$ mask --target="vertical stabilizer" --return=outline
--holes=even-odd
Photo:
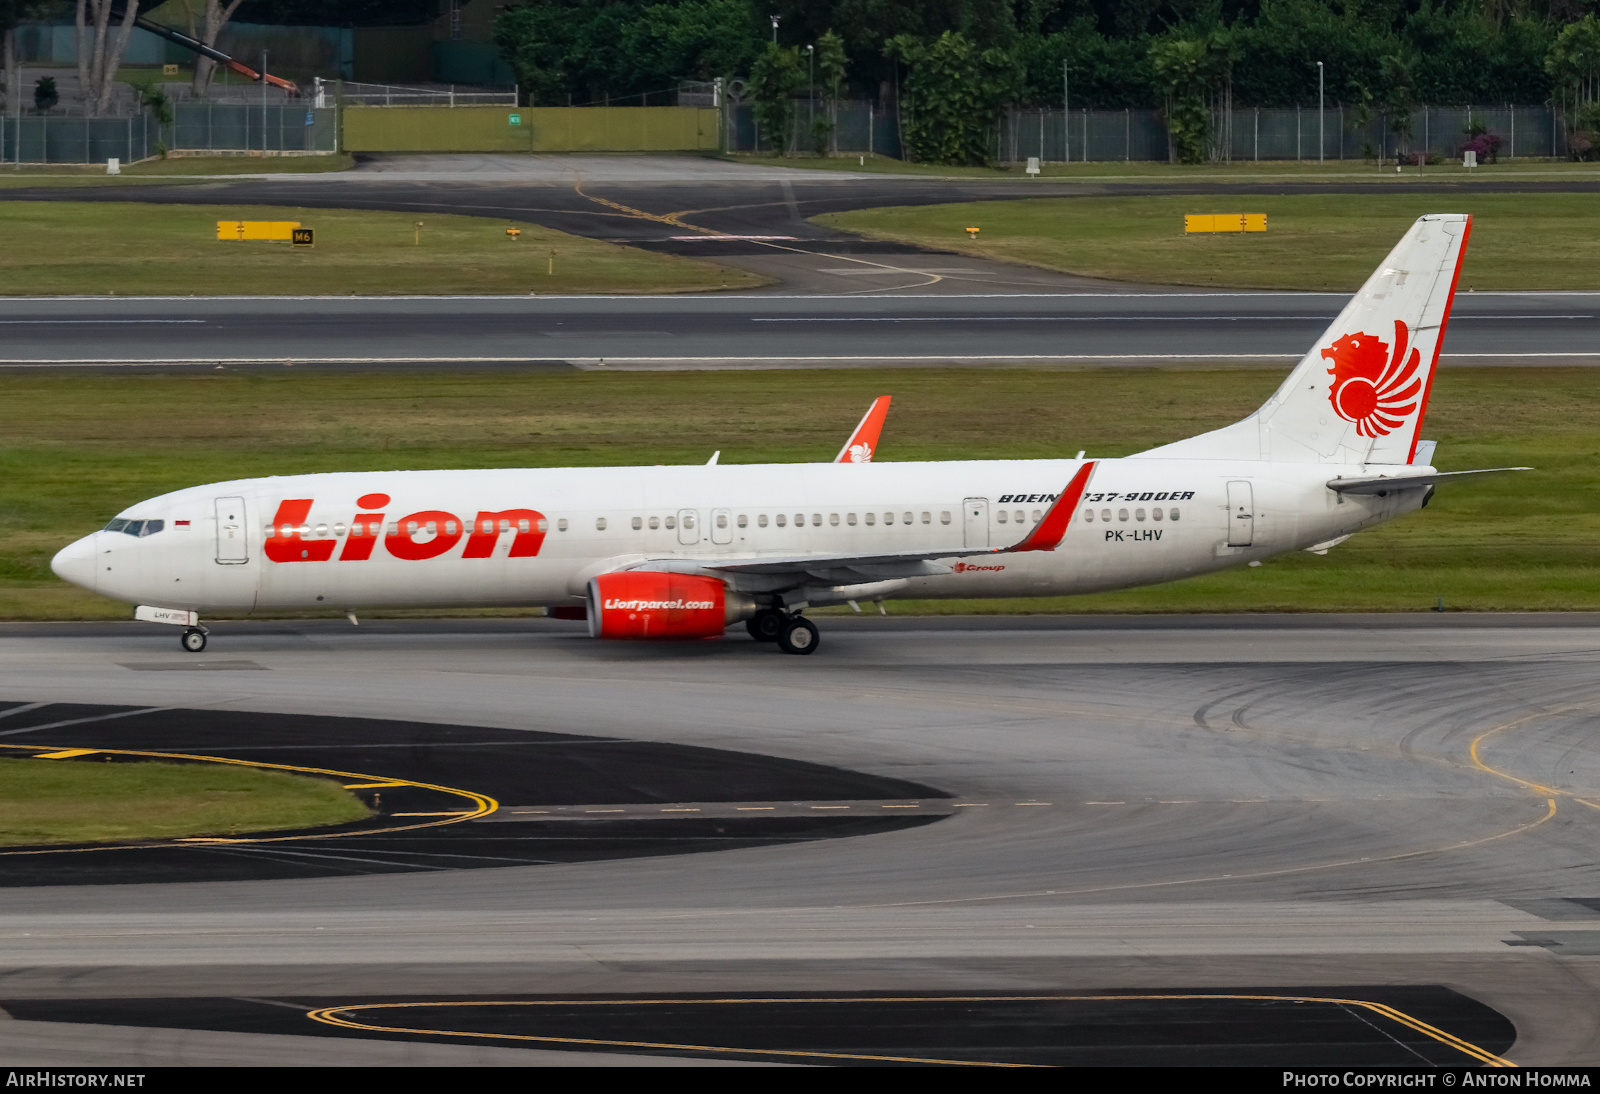
[[[1470,215],[1436,214],[1419,218],[1275,393],[1256,413],[1236,424],[1139,454],[1146,457],[1340,463],[1410,464],[1415,454],[1471,224]]]

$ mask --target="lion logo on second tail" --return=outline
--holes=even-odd
[[[1417,406],[1422,383],[1417,374],[1420,362],[1420,351],[1409,347],[1409,332],[1405,322],[1396,320],[1394,349],[1374,335],[1362,332],[1343,336],[1319,353],[1333,365],[1327,370],[1332,377],[1329,399],[1336,413],[1345,420],[1356,424],[1358,435],[1370,438],[1383,436],[1400,427]]]

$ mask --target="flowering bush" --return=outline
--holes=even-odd
[[[1481,164],[1492,164],[1496,162],[1498,151],[1502,143],[1502,138],[1496,134],[1484,132],[1474,136],[1462,146],[1459,151],[1463,154],[1469,150],[1477,153],[1477,162]]]

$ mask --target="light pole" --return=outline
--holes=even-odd
[[[1317,65],[1319,73],[1319,166],[1323,165],[1325,144],[1324,135],[1324,63],[1318,60]]]
[[[1063,72],[1064,138],[1064,163],[1070,164],[1070,103],[1068,73],[1068,61],[1064,58],[1062,66]]]
[[[780,18],[779,16],[775,15],[770,16],[773,35],[773,44],[777,45],[777,34]]]
[[[805,47],[808,58],[808,122],[813,131],[815,127],[815,96],[814,73],[814,45],[809,44]]]

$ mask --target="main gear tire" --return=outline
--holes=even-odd
[[[206,648],[207,640],[206,631],[196,628],[188,628],[182,634],[180,640],[183,650],[192,653],[200,653]]]
[[[815,625],[803,617],[795,616],[788,620],[777,638],[778,649],[787,654],[806,655],[813,654],[820,644],[820,633]]]
[[[781,612],[770,608],[757,611],[746,623],[746,629],[753,639],[760,642],[777,642],[788,618]]]

